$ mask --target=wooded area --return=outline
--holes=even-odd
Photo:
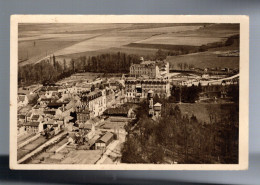
[[[43,83],[47,81],[53,83],[63,78],[68,77],[74,73],[81,72],[93,72],[116,73],[120,73],[120,72],[124,73],[129,72],[129,68],[132,63],[140,63],[140,56],[136,55],[130,55],[123,53],[119,52],[115,54],[104,54],[91,57],[87,58],[85,55],[77,59],[72,59],[68,62],[64,61],[57,61],[54,55],[51,59],[45,59],[38,63],[34,64],[30,64],[22,66],[19,66],[18,73],[18,84],[29,85],[35,83]]]
[[[223,111],[230,111],[226,116],[221,118],[221,120],[216,120],[213,113],[209,112],[209,114],[212,118],[210,124],[206,124],[198,121],[195,115],[189,116],[184,113],[182,113],[178,105],[174,107],[168,106],[163,106],[162,118],[157,122],[147,117],[148,113],[147,109],[148,105],[145,101],[140,107],[138,111],[138,116],[139,118],[136,129],[132,131],[128,129],[129,133],[122,149],[122,163],[172,163],[176,162],[180,164],[210,164],[214,163],[231,164],[238,164],[238,104],[232,104],[236,107],[237,111],[232,110],[234,109],[223,108]]]

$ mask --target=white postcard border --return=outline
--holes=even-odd
[[[249,17],[242,15],[11,15],[10,32],[10,147],[10,160],[9,158],[10,169],[41,170],[45,170],[49,169],[56,170],[244,170],[248,169],[248,150],[249,128]],[[240,83],[239,81],[240,88],[239,93],[240,97],[239,106],[239,164],[103,164],[99,165],[95,164],[17,164],[17,96],[18,74],[18,23],[240,23]]]

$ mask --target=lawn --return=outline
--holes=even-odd
[[[179,69],[177,65],[179,64],[177,63],[185,63],[194,65],[195,68],[203,68],[201,69],[208,68],[213,68],[217,67],[224,68],[229,68],[233,69],[235,68],[239,68],[239,57],[218,57],[218,54],[215,52],[211,51],[207,51],[207,52],[196,53],[192,54],[175,56],[168,56],[167,59],[168,63],[169,61],[170,66],[173,66],[173,69]]]
[[[177,105],[180,107],[182,114],[188,114],[189,118],[190,117],[193,115],[195,115],[199,121],[207,123],[210,123],[210,114],[212,114],[216,115],[217,120],[221,120],[219,119],[226,117],[224,116],[229,116],[230,112],[232,112],[236,111],[236,107],[235,104],[228,103],[224,104],[220,104],[216,103],[217,104],[211,103],[196,103],[192,104],[188,103],[183,103],[181,104],[172,104],[173,108],[174,107]]]

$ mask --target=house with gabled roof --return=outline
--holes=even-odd
[[[22,114],[18,114],[18,121],[22,123],[25,122],[26,122],[26,115]]]
[[[42,131],[43,129],[43,123],[41,122],[26,122],[24,123],[23,123],[20,129],[20,131],[22,130],[28,133],[37,133]]]
[[[113,141],[114,137],[114,135],[110,132],[106,132],[106,134],[101,137],[97,140],[95,144],[95,148],[96,150],[100,149],[104,149],[105,148]]]
[[[27,95],[23,94],[18,94],[18,107],[22,107],[28,105],[29,101]]]

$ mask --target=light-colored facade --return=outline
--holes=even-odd
[[[104,111],[105,111],[107,107],[106,103],[106,94],[105,90],[96,90],[92,92],[91,92],[88,94],[83,96],[83,104],[84,102],[87,106],[89,111],[92,112],[94,117],[102,115]]]
[[[164,97],[166,98],[170,96],[170,84],[168,80],[166,79],[127,79],[125,82],[125,96],[128,102],[138,102],[143,99],[147,98],[148,92],[150,90],[154,91],[154,95],[158,95],[160,97]]]
[[[154,63],[152,61],[151,63],[147,63],[133,64],[130,66],[130,75],[133,76],[137,77],[144,76],[148,76],[152,78],[158,78],[160,75],[159,67]]]
[[[161,78],[161,77],[165,78],[168,76],[169,72],[169,64],[168,62],[158,61],[143,61],[139,64],[132,64],[130,67],[130,75],[136,77],[146,76],[150,78]]]
[[[28,105],[29,101],[27,95],[18,95],[18,107],[22,107]]]

